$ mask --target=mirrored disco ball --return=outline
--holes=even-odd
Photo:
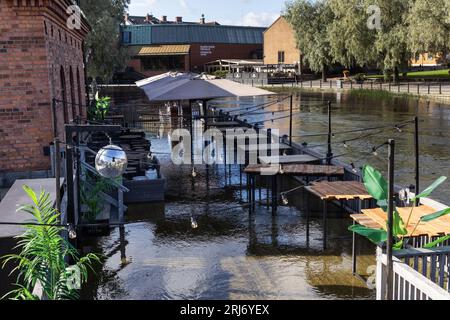
[[[121,176],[125,173],[127,166],[128,160],[125,151],[121,148],[117,146],[113,145],[108,145],[100,150],[97,155],[95,161],[95,165],[96,169],[100,175],[106,178],[116,178]]]

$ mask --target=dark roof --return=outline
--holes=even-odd
[[[131,35],[130,42],[123,43],[129,45],[173,44],[189,44],[193,43],[212,44],[216,43],[243,44],[263,44],[263,33],[266,28],[235,26],[214,25],[200,24],[164,24],[154,25],[149,24],[143,25],[122,26],[122,32],[127,32]]]

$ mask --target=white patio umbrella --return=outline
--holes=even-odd
[[[136,85],[145,92],[150,101],[207,100],[218,98],[239,97],[246,97],[272,95],[275,93],[246,85],[240,84],[233,81],[222,79],[215,79],[215,77],[204,75],[200,75],[192,73],[174,73],[171,72],[152,77],[136,82]]]

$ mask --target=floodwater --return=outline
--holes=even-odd
[[[162,165],[162,171],[167,180],[166,204],[130,207],[129,224],[122,230],[113,230],[110,236],[86,241],[85,246],[90,250],[103,252],[107,257],[91,285],[83,290],[83,298],[92,299],[374,299],[373,284],[375,247],[365,241],[358,241],[358,271],[366,281],[354,277],[351,272],[351,234],[346,230],[352,221],[345,215],[337,213],[329,216],[328,249],[322,250],[322,220],[319,206],[313,213],[310,240],[306,240],[305,209],[304,194],[300,191],[289,196],[289,204],[280,208],[276,217],[264,206],[260,206],[252,217],[241,205],[241,200],[246,198],[245,190],[240,191],[238,168],[233,167],[231,176],[225,173],[223,166],[196,166],[197,177],[193,178],[191,167],[173,166],[169,155],[159,155]],[[327,109],[316,106],[319,100],[338,102],[333,107],[333,131],[372,127],[411,120],[418,111],[421,121],[421,176],[423,186],[441,175],[449,175],[449,131],[450,108],[444,105],[420,103],[406,99],[384,99],[320,93],[296,93],[294,99],[294,136],[327,132]],[[334,154],[349,154],[341,159],[359,165],[369,163],[385,171],[387,150],[380,149],[378,156],[370,155],[370,150],[390,138],[395,138],[398,146],[396,161],[396,183],[407,186],[414,183],[412,128],[406,127],[400,132],[394,128],[382,131],[376,135],[347,143],[347,149],[342,142],[334,144]],[[152,151],[162,153],[170,151],[170,128],[160,125],[153,130],[147,130],[153,144]],[[124,100],[133,103],[145,103],[145,98],[135,93],[114,94],[117,102]],[[282,135],[289,132],[289,119],[266,122],[266,127],[279,128]],[[282,117],[288,113],[247,115],[249,122]],[[433,198],[450,203],[448,183]],[[214,101],[218,108],[236,110],[236,101]],[[305,141],[301,138],[294,138],[296,142],[320,145],[326,141],[324,136]],[[238,102],[240,109],[267,101],[243,99]],[[264,110],[273,111],[286,110],[290,107],[287,100]],[[359,137],[361,133],[334,137],[335,141]],[[283,186],[284,190],[289,190],[296,185],[286,180]],[[325,147],[319,146],[317,151],[324,153]],[[261,197],[265,199],[264,190]]]
[[[245,190],[240,191],[238,168],[233,167],[231,176],[225,173],[223,166],[196,166],[197,177],[192,177],[192,168],[173,165],[168,155],[161,154],[162,171],[167,181],[166,203],[162,204],[130,206],[126,226],[123,230],[114,228],[107,237],[86,239],[82,244],[84,250],[104,254],[104,263],[96,267],[96,273],[82,291],[82,299],[344,299],[375,299],[375,292],[372,288],[375,260],[375,247],[363,240],[358,242],[358,271],[365,280],[354,277],[351,272],[351,234],[346,230],[352,221],[337,210],[328,219],[328,250],[322,250],[322,226],[321,207],[316,207],[312,215],[310,240],[306,240],[305,195],[300,191],[289,196],[289,204],[280,208],[276,217],[263,206],[257,207],[256,213],[251,216],[241,204],[241,199],[246,199]],[[327,132],[327,109],[317,106],[317,101],[333,101],[333,132],[393,124],[412,119],[417,113],[420,117],[421,165],[422,187],[442,175],[450,175],[450,106],[399,98],[359,97],[347,94],[311,93],[294,93],[294,136]],[[349,142],[346,149],[342,141],[360,137],[361,133],[334,136],[333,152],[337,155],[345,153],[341,161],[354,162],[358,167],[368,162],[383,171],[387,169],[387,150],[380,149],[377,156],[371,154],[371,149],[393,137],[397,141],[396,164],[396,184],[407,186],[414,183],[414,148],[412,127],[403,128],[401,133],[392,127],[372,136]],[[147,130],[154,152],[165,153],[170,151],[170,126],[158,124]],[[266,127],[279,128],[282,135],[289,132],[289,119],[281,119],[271,123],[270,119],[286,116],[287,112],[268,113],[247,116],[249,122],[268,120]],[[110,93],[118,105],[146,104],[146,98],[136,91],[128,90]],[[450,187],[448,183],[434,193],[433,198],[450,204]],[[322,146],[326,141],[326,136],[306,138],[294,138],[296,142]],[[237,105],[229,100],[213,102],[218,108],[235,110]],[[240,99],[240,109],[264,102],[264,99]],[[274,105],[264,111],[288,111],[288,100]],[[285,181],[282,189],[288,190],[296,186],[293,182]],[[319,146],[316,150],[324,154],[327,147]]]

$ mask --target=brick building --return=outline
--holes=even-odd
[[[287,20],[281,15],[264,33],[264,65],[271,65],[281,70],[290,69],[300,72],[300,68],[302,61],[301,53],[297,47],[294,30]]]
[[[67,13],[69,6],[77,4],[75,0],[1,0],[0,5],[0,85],[0,185],[10,185],[16,178],[44,177],[48,175],[51,165],[49,147],[54,138],[55,132],[62,138],[63,123],[68,123],[79,115],[85,115],[85,87],[83,43],[89,27],[85,18],[81,15],[81,27],[73,29],[68,27],[68,21],[71,14]],[[59,101],[56,106],[56,117],[52,111],[52,102],[54,98]]]
[[[127,46],[131,57],[129,64],[134,70],[148,76],[152,76],[171,71],[188,71],[200,73],[206,71],[205,65],[213,61],[223,59],[261,59],[263,48],[263,33],[265,28],[220,25],[216,22],[206,22],[204,16],[197,22],[185,22],[181,17],[177,17],[175,21],[170,21],[164,16],[161,20],[149,15],[145,18],[127,16],[122,29],[122,45]]]

